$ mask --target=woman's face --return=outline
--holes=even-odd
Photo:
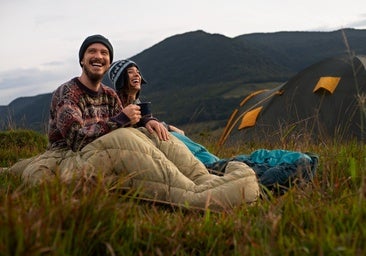
[[[128,82],[130,90],[131,89],[140,90],[141,88],[141,77],[140,72],[137,67],[133,66],[127,69]]]

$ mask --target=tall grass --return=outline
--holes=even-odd
[[[34,131],[30,130],[23,130],[11,130],[0,132],[0,167],[4,167],[9,166],[13,164],[18,160],[23,158],[27,158],[42,152],[46,149],[47,143],[47,137],[44,135]]]
[[[139,199],[132,194],[118,192],[103,184],[103,180],[96,180],[92,183],[82,180],[79,184],[67,185],[57,181],[35,187],[24,186],[19,177],[11,173],[5,172],[0,173],[0,255],[364,255],[366,251],[366,180],[365,169],[366,147],[357,141],[340,144],[331,142],[324,142],[320,145],[304,142],[304,150],[316,153],[321,157],[315,180],[303,187],[293,187],[282,196],[267,195],[253,205],[244,205],[229,211],[219,212],[192,210]],[[221,156],[226,156],[250,152],[254,149],[267,146],[250,144],[238,147],[221,149]],[[286,145],[270,145],[274,148],[286,146],[288,150],[301,147],[301,142],[297,141]],[[201,142],[209,148],[215,148],[206,136]],[[33,154],[38,154],[38,142],[34,142],[37,146],[28,146],[34,149]],[[14,152],[14,158],[20,157],[20,148]]]
[[[360,85],[358,80],[356,79],[355,79],[355,83],[354,85],[356,89],[357,93],[356,98],[357,103],[360,114],[360,120],[361,140],[365,142],[364,133],[365,129],[366,111],[366,96],[364,92],[362,92],[361,87],[363,85]],[[343,42],[345,45],[346,50],[351,60],[355,53],[351,50],[345,30],[342,30],[342,34]],[[355,78],[358,78],[357,77],[356,73],[357,73],[356,69],[355,69],[353,61],[350,61],[350,62],[352,66],[353,73]]]

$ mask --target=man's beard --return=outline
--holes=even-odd
[[[84,71],[86,75],[90,80],[90,81],[95,82],[101,81],[104,75],[105,74],[98,74],[94,73],[87,68],[89,67],[84,66]]]

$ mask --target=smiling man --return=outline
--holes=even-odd
[[[80,81],[86,85],[89,89],[95,90],[99,89],[101,78],[108,69],[113,60],[113,48],[111,44],[108,39],[101,35],[93,35],[86,38],[80,48],[79,53],[79,63],[83,70],[83,72],[80,77]],[[95,83],[90,85],[90,82]],[[97,86],[97,88],[93,87]]]
[[[93,35],[86,38],[82,44],[79,51],[79,62],[82,69],[82,73],[80,77],[76,77],[58,87],[53,94],[50,110],[50,115],[48,137],[49,137],[50,149],[71,149],[76,152],[92,141],[116,128],[136,123],[139,119],[139,112],[136,108],[129,111],[122,111],[121,103],[117,100],[114,92],[101,84],[101,80],[104,74],[108,69],[113,59],[113,48],[108,39],[101,35]]]
[[[50,115],[48,137],[49,137],[50,149],[71,149],[74,151],[80,151],[84,146],[98,138],[120,127],[126,127],[134,125],[138,123],[142,126],[144,126],[152,133],[154,129],[158,134],[160,139],[166,140],[168,136],[156,119],[151,117],[141,118],[140,106],[133,105],[123,108],[121,103],[114,91],[101,83],[103,76],[108,70],[113,59],[113,48],[109,40],[101,35],[93,35],[86,38],[82,44],[79,51],[79,63],[82,68],[82,72],[80,76],[74,78],[60,86],[53,94],[50,110]]]

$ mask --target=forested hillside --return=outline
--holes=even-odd
[[[366,30],[345,29],[331,32],[287,32],[246,34],[233,38],[229,38],[219,34],[210,34],[200,30],[172,36],[154,45],[131,58],[137,62],[148,84],[143,87],[142,98],[153,102],[152,106],[156,116],[161,120],[178,125],[188,125],[200,123],[211,124],[213,129],[222,127],[233,109],[247,93],[258,89],[276,86],[287,80],[306,67],[325,58],[347,52],[358,54],[366,54]],[[0,106],[0,125],[2,129],[7,129],[10,125],[44,131],[47,125],[48,107],[51,95],[46,94],[16,99],[7,106]]]

